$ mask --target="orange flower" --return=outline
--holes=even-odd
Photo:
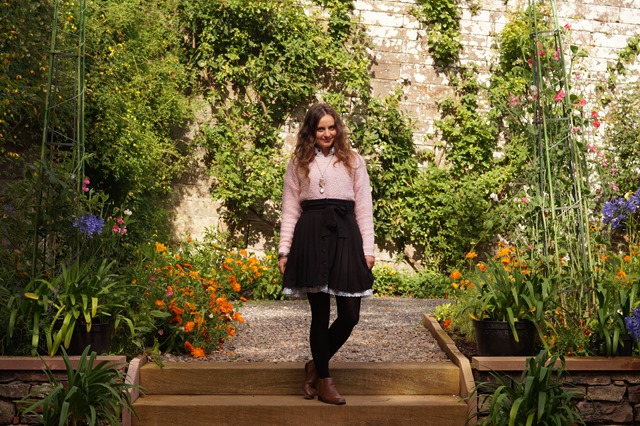
[[[246,255],[248,254],[246,250],[243,249],[239,251],[239,254],[244,257],[248,256]]]
[[[164,309],[165,305],[165,302],[161,300],[157,300],[154,302],[157,307],[161,309]]]
[[[239,312],[235,312],[233,315],[232,319],[241,323],[244,323],[245,321],[245,320],[241,314]]]
[[[462,275],[459,271],[456,270],[452,272],[450,276],[451,279],[455,279],[454,280],[459,278],[463,276]]]
[[[231,303],[229,303],[225,297],[220,297],[216,299],[216,302],[218,306],[218,307],[222,313],[227,314],[231,314],[233,311],[233,307]]]
[[[477,266],[479,268],[481,272],[485,272],[487,269],[487,268],[484,264],[480,263],[478,263]]]
[[[229,336],[234,337],[236,333],[236,332],[235,328],[230,325],[227,325],[227,333]]]
[[[195,324],[193,321],[189,321],[185,324],[184,329],[184,330],[186,333],[190,333],[192,331],[193,331]]]
[[[192,353],[194,349],[194,348],[190,342],[189,341],[185,341],[184,346],[190,354],[191,353]]]
[[[205,353],[203,348],[194,348],[192,352],[191,351],[191,355],[197,358],[200,358],[204,357]]]
[[[468,259],[472,259],[478,256],[477,253],[473,252],[470,252],[465,255],[465,257]]]
[[[630,255],[625,255],[627,256],[624,256],[623,260],[626,262],[630,262],[631,260],[631,259]]]
[[[166,251],[167,249],[165,245],[161,243],[157,242],[155,244],[155,249],[157,253],[161,253]]]
[[[248,300],[248,299],[244,297],[240,297],[240,300],[243,302],[247,302]]]
[[[616,277],[618,280],[622,280],[626,279],[627,275],[622,269],[621,269],[617,272]]]
[[[448,319],[444,321],[443,325],[446,330],[449,330],[451,325],[451,321],[452,320]]]

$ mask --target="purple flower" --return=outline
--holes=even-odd
[[[610,223],[613,229],[622,228],[628,216],[637,214],[640,203],[640,198],[637,194],[640,189],[634,194],[628,195],[625,197],[620,197],[612,200],[605,203],[602,210],[603,217],[603,221],[605,224]]]
[[[79,218],[74,219],[73,226],[88,237],[91,238],[101,233],[103,229],[104,225],[104,219],[96,215],[87,214]]]
[[[640,307],[632,310],[632,315],[629,317],[625,317],[624,319],[627,330],[634,340],[639,341],[640,339]]]

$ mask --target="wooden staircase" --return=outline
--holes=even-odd
[[[461,426],[465,424],[468,410],[467,405],[460,397],[460,369],[450,362],[411,363],[331,363],[331,370],[338,389],[347,401],[346,405],[336,406],[313,400],[305,400],[302,395],[303,363],[256,363],[240,362],[232,363],[198,362],[184,363],[165,363],[163,368],[151,363],[143,365],[139,372],[144,395],[136,400],[134,405],[138,418],[133,417],[132,424],[137,426],[226,425],[242,426],[247,425],[400,425]]]

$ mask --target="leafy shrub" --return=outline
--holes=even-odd
[[[63,350],[62,357],[66,368],[65,383],[47,367],[45,373],[49,382],[46,386],[36,388],[20,402],[27,405],[21,410],[22,414],[34,414],[42,421],[43,426],[74,425],[106,425],[115,426],[120,425],[122,409],[126,408],[134,412],[129,391],[140,387],[126,382],[126,374],[123,370],[125,366],[110,364],[107,360],[96,363],[96,352],[90,352],[90,346],[87,346],[80,357],[76,369],[72,367],[67,353]]]

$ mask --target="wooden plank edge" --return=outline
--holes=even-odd
[[[457,347],[451,338],[440,325],[433,315],[428,314],[424,314],[423,319],[423,325],[432,335],[436,340],[441,349],[445,352],[450,361],[460,369],[460,397],[467,402],[467,407],[469,419],[477,413],[478,407],[477,399],[472,397],[475,387],[475,382],[470,362],[467,358]],[[469,424],[475,424],[470,422]]]

